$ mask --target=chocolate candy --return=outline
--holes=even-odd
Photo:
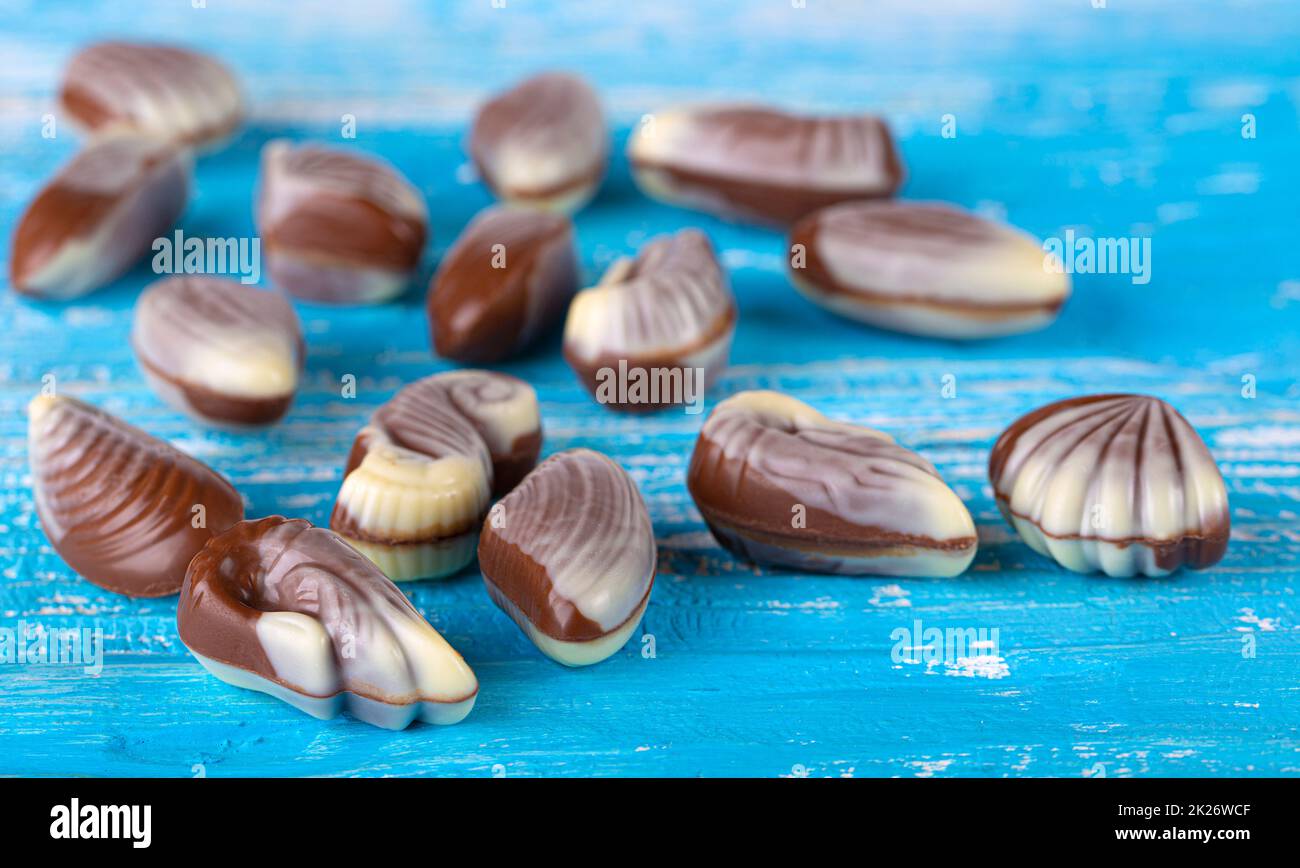
[[[1103,394],[1057,401],[1023,416],[1002,433],[989,456],[990,479],[999,508],[1027,544],[1036,551],[1077,572],[1101,571],[1111,576],[1162,576],[1184,566],[1199,570],[1221,561],[1229,542],[1230,520],[1225,483],[1215,461],[1194,428],[1172,407],[1156,397],[1126,394]]]
[[[396,581],[440,577],[454,573],[473,560],[478,529],[493,495],[505,494],[534,467],[541,445],[541,425],[535,391],[520,379],[495,372],[467,370],[435,374],[406,386],[373,414],[354,442],[329,525]]]
[[[311,145],[296,146],[279,139],[264,146],[256,216],[273,282],[294,296],[311,301],[338,304],[376,303],[387,300],[402,292],[419,260],[427,234],[427,210],[420,192],[388,164],[356,152]]]
[[[650,197],[736,219],[786,225],[821,207],[848,200],[893,196],[905,176],[889,128],[880,118],[868,115],[830,117],[802,116],[754,105],[711,105],[660,111],[645,119],[629,140],[628,155],[637,185]]]
[[[568,666],[589,665],[608,658],[622,647],[639,624],[647,606],[656,568],[657,550],[649,514],[634,482],[616,462],[592,450],[578,449],[558,453],[545,461],[495,507],[482,529],[478,556],[489,595],[545,655]]]
[[[417,719],[436,724],[459,723],[473,708],[478,688],[476,677],[464,660],[375,566],[330,530],[315,527],[305,520],[276,516],[240,523],[210,541],[188,567],[177,611],[179,637],[205,668],[224,682],[272,695],[320,719],[332,718],[345,709],[360,720],[389,729],[402,729]]]
[[[213,425],[240,427],[274,423],[287,412],[296,391],[303,358],[303,339],[299,321],[290,304],[280,294],[221,278],[202,276],[173,276],[153,284],[142,293],[136,305],[131,340],[138,364],[154,391],[171,406]]]
[[[794,228],[791,238],[791,273],[794,284],[809,299],[842,316],[900,332],[947,338],[984,338],[1041,329],[1053,321],[1071,291],[1068,275],[1049,268],[1043,248],[1033,236],[945,204],[906,202],[854,203],[833,206],[810,215]]]
[[[577,287],[577,264],[571,223],[562,216],[527,209],[489,208],[475,218],[444,257],[430,286],[427,303],[433,346],[440,356],[471,364],[496,362],[515,355],[560,318]]]
[[[243,504],[237,492],[225,479],[199,461],[111,415],[77,399],[61,396],[39,396],[30,403],[28,447],[34,498],[39,519],[53,548],[77,573],[98,586],[133,597],[155,597],[175,593],[181,586],[189,560],[215,535],[243,519]]]
[[[10,281],[16,291],[30,296],[63,300],[81,296],[119,277],[150,249],[153,239],[170,229],[183,210],[188,196],[191,161],[186,152],[157,139],[134,136],[109,136],[91,141],[40,192],[22,216],[13,238],[10,256]]]
[[[738,556],[759,563],[825,573],[950,577],[964,572],[976,553],[977,535],[971,516],[958,496],[946,485],[930,462],[897,444],[886,434],[869,428],[831,420],[804,403],[777,392],[749,390],[719,403],[704,424],[692,455],[687,482],[692,497],[719,544]]]
[[[523,82],[485,104],[475,118],[469,144],[470,154],[483,180],[499,198],[520,204],[563,212],[574,212],[593,196],[605,173],[608,153],[608,136],[601,107],[595,92],[581,79],[564,73],[545,73]]]
[[[108,41],[91,44],[77,53],[67,65],[59,96],[61,110],[79,127],[97,133],[120,130],[145,133],[182,144],[205,145],[230,135],[243,117],[242,99],[234,76],[223,64],[204,54],[165,45]]]
[[[570,305],[564,333],[564,357],[601,404],[620,410],[650,410],[691,399],[676,387],[698,382],[701,391],[711,385],[726,367],[738,312],[727,278],[706,235],[696,230],[686,230],[648,242],[635,259],[623,258],[611,265],[598,285],[580,292]],[[631,380],[651,385],[643,392],[625,387]]]

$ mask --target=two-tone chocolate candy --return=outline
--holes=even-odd
[[[592,450],[578,449],[558,453],[541,464],[493,509],[483,527],[479,544],[479,562],[489,594],[545,655],[568,666],[588,665],[604,660],[622,648],[641,620],[647,606],[656,569],[657,551],[651,520],[635,483],[615,461]]]
[[[16,291],[34,297],[65,300],[81,296],[121,276],[150,249],[153,239],[166,232],[181,214],[188,198],[192,160],[186,151],[159,139],[130,135],[115,135],[94,139],[54,176],[24,212],[14,233],[10,253],[10,282]]]
[[[463,659],[371,562],[329,530],[302,520],[275,516],[237,524],[212,540],[194,558],[186,574],[177,611],[177,628],[182,641],[210,673],[234,686],[265,692],[323,720],[345,710],[362,721],[390,729],[402,729],[416,719],[437,724],[459,723],[472,709],[478,690],[477,678]]]
[[[355,440],[344,471],[344,478],[329,525],[396,581],[442,577],[458,571],[473,560],[479,527],[493,497],[506,493],[534,467],[542,443],[541,423],[535,391],[515,377],[487,371],[463,370],[432,375],[405,387],[375,412]]]
[[[36,510],[46,535],[56,552],[78,573],[101,588],[135,597],[155,597],[178,592],[190,560],[214,536],[243,519],[243,503],[238,493],[223,477],[192,457],[101,410],[72,397],[39,396],[29,406],[28,451]]]
[[[635,258],[618,259],[607,271],[597,286],[579,292],[569,307],[564,334],[564,357],[601,404],[619,410],[646,410],[696,401],[726,368],[738,313],[727,276],[704,233],[690,229],[650,241]]]
[[[531,209],[494,207],[478,214],[444,257],[430,285],[427,304],[433,346],[440,356],[475,365],[503,360],[519,352],[561,318],[577,287],[578,275],[572,224],[564,216]]]
[[[280,294],[227,279],[197,275],[168,277],[151,285],[141,294],[135,309],[131,339],[137,361],[152,389],[172,406],[208,424],[239,427],[265,425],[277,421],[287,412],[296,392],[305,349],[300,324],[291,304]]]
[[[577,76],[553,72],[532,77],[486,103],[476,114],[468,147],[479,174],[496,196],[515,203],[562,212],[576,211],[592,197],[604,177],[608,155],[608,134],[599,100],[590,86]]]
[[[92,43],[73,56],[65,71],[59,95],[60,110],[77,126],[97,134],[121,130],[144,133],[182,144],[203,146],[230,136],[243,117],[243,102],[237,82],[229,69],[211,56],[167,45],[118,41]]]
[[[830,420],[806,404],[774,391],[751,391],[738,394],[720,403],[708,417],[697,440],[688,471],[688,489],[718,543],[738,556],[762,564],[826,573],[949,577],[963,573],[976,554],[978,536],[968,510],[930,462],[871,428]]]
[[[638,187],[653,198],[730,218],[786,225],[817,209],[841,201],[893,196],[904,180],[904,171],[887,124],[873,115],[833,116],[804,116],[766,107],[744,104],[695,106],[659,111],[642,120],[628,143],[628,156]]]
[[[1230,537],[1230,517],[1225,482],[1210,452],[1194,428],[1170,405],[1156,397],[1128,394],[1102,394],[1057,401],[1021,417],[1002,433],[990,453],[989,474],[996,500],[1005,517],[1032,549],[1077,572],[1103,572],[1112,576],[1163,576],[1183,566],[1199,570],[1213,565],[1224,557]]]
[[[427,236],[427,209],[421,193],[387,163],[358,152],[309,144],[295,145],[279,139],[264,146],[256,215],[272,281],[294,296],[316,302],[340,304],[376,303],[390,299],[405,289],[418,262]]]
[[[913,202],[852,202],[817,211],[798,223],[791,236],[791,274],[794,285],[809,299],[838,314],[879,327],[912,334],[961,339],[999,336],[1041,329],[1053,321],[1070,293],[1069,277],[1060,269],[1049,267],[1050,258],[1038,240],[1024,232],[946,204]]]

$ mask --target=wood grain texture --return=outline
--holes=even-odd
[[[88,38],[126,32],[180,40],[218,53],[243,78],[254,114],[229,148],[203,158],[182,230],[195,236],[249,236],[257,150],[275,135],[338,141],[341,115],[356,115],[357,145],[391,159],[428,197],[433,235],[417,286],[390,306],[342,311],[298,304],[309,344],[305,388],[284,423],[258,435],[209,432],[168,409],[144,386],[126,342],[135,296],[153,276],[146,265],[78,303],[43,306],[0,293],[0,623],[102,628],[109,653],[98,677],[69,666],[0,665],[0,774],[123,775],[1236,775],[1300,773],[1300,625],[1295,594],[1300,565],[1300,274],[1294,250],[1300,13],[1283,1],[1188,11],[1186,4],[943,3],[928,16],[903,3],[765,2],[723,12],[711,4],[618,4],[461,2],[431,13],[415,2],[281,6],[209,0],[204,10],[181,3],[3,3],[0,233],[8,239],[23,205],[77,143],[61,120],[56,139],[40,136],[63,61]],[[973,511],[981,547],[971,571],[952,581],[827,578],[756,569],[732,559],[709,538],[683,484],[690,450],[703,417],[674,412],[627,418],[596,406],[560,358],[558,334],[504,369],[538,388],[546,433],[544,454],[582,445],[609,453],[633,475],[648,504],[660,546],[660,572],[641,632],[603,665],[570,672],[543,658],[487,597],[477,572],[405,587],[416,605],[468,659],[483,684],[478,705],[462,725],[387,733],[344,718],[320,723],[270,698],[230,688],[205,674],[176,638],[173,598],[138,602],[100,590],[74,575],[48,545],[33,514],[23,409],[45,376],[212,464],[246,495],[250,517],[279,513],[326,522],[350,442],[364,418],[404,383],[450,365],[430,355],[422,289],[447,245],[489,198],[468,167],[462,140],[474,105],[486,94],[530,72],[558,65],[590,76],[613,115],[616,159],[597,200],[575,218],[586,279],[656,234],[694,225],[709,233],[730,271],[740,311],[732,366],[708,404],[744,388],[782,388],[834,417],[880,427],[932,460]],[[904,197],[949,199],[1050,237],[1064,232],[1152,238],[1152,282],[1136,286],[1125,275],[1080,275],[1060,321],[1041,333],[968,345],[896,336],[837,319],[799,298],[784,277],[784,237],[648,202],[632,186],[620,147],[642,111],[715,92],[817,108],[875,107],[895,124],[910,174]],[[1204,437],[1226,476],[1235,527],[1227,558],[1212,570],[1144,581],[1072,575],[1031,552],[998,516],[985,476],[988,447],[1021,412],[1060,397],[1101,390],[1153,392],[1180,409]],[[998,658],[895,663],[893,630],[922,626],[998,630]],[[342,375],[358,378],[356,399],[339,396]],[[1240,136],[1245,113],[1257,117],[1258,138]],[[956,116],[957,138],[939,135],[947,113]],[[642,657],[643,635],[653,635],[656,657]]]

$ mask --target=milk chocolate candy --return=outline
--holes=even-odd
[[[442,577],[456,572],[473,560],[479,526],[493,497],[506,493],[534,467],[541,445],[541,424],[535,392],[528,384],[511,376],[487,371],[465,370],[432,375],[407,386],[374,413],[353,443],[330,525],[395,581]]]
[[[154,239],[168,230],[183,211],[188,195],[191,160],[187,152],[156,138],[113,135],[90,141],[40,192],[21,217],[13,238],[10,255],[10,282],[16,291],[34,297],[64,300],[81,296],[119,277],[148,252]]]
[[[131,340],[139,366],[154,391],[170,405],[206,423],[234,428],[264,425],[277,421],[286,413],[295,395],[303,357],[303,339],[299,320],[283,295],[226,279],[203,276],[173,276],[153,284],[142,293],[136,305]]]
[[[388,164],[357,152],[307,144],[298,146],[279,139],[264,146],[256,214],[272,281],[295,297],[322,303],[357,304],[384,302],[402,292],[418,263],[427,234],[427,210],[420,192]]]
[[[564,335],[564,357],[599,402],[610,408],[631,411],[651,410],[693,400],[686,392],[696,387],[707,389],[726,368],[738,313],[727,278],[706,236],[696,230],[682,230],[674,235],[658,238],[646,245],[635,259],[625,258],[613,263],[597,286],[579,292],[569,308]]]
[[[1018,418],[997,440],[989,459],[990,480],[1000,510],[1030,547],[1074,572],[1101,572],[1117,577],[1166,575],[1182,566],[1200,570],[1218,563],[1224,555],[1230,538],[1230,517],[1225,483],[1213,457],[1193,427],[1172,406],[1155,397],[1127,394],[1102,394],[1057,401]]]
[[[689,467],[687,484],[694,501],[720,545],[738,556],[758,563],[824,573],[949,577],[963,573],[975,556],[978,538],[971,516],[958,496],[946,485],[930,462],[874,429],[831,420],[798,400],[769,390],[738,393],[717,406],[703,425]]]
[[[28,448],[35,506],[43,528],[54,550],[78,573],[101,588],[134,597],[156,597],[178,592],[189,561],[214,536],[243,519],[243,504],[236,490],[221,476],[197,460],[109,414],[75,398],[64,396],[39,396],[30,403]]]
[[[650,197],[730,218],[784,226],[819,208],[843,201],[893,196],[904,180],[904,171],[887,124],[873,115],[833,116],[803,116],[760,106],[742,104],[693,106],[661,111],[646,117],[629,140],[628,155],[637,185]]]
[[[657,552],[652,523],[635,483],[616,462],[592,450],[576,449],[555,454],[539,466],[493,509],[479,537],[479,559],[488,593],[545,655],[567,666],[589,665],[604,660],[622,648],[641,620],[647,606],[656,568]]]
[[[427,303],[433,345],[438,355],[473,365],[500,361],[514,355],[559,320],[577,288],[577,263],[571,222],[562,216],[529,209],[489,208],[475,218],[444,257],[430,287]]]
[[[1051,267],[1041,244],[1028,234],[946,204],[909,202],[854,203],[833,206],[808,216],[795,227],[791,238],[791,274],[794,285],[809,299],[842,316],[887,329],[918,335],[965,339],[1015,334],[1043,328],[1054,320],[1071,291],[1068,275]]]
[[[551,72],[532,77],[486,103],[475,117],[469,144],[470,153],[481,177],[497,197],[514,203],[561,212],[576,211],[592,197],[604,177],[608,154],[608,135],[600,103],[594,91],[584,81],[572,75]]]
[[[171,46],[117,41],[94,42],[74,55],[66,69],[59,94],[60,110],[79,127],[97,134],[121,130],[144,133],[183,144],[203,146],[231,135],[243,116],[243,102],[235,78],[223,64],[207,55]]]
[[[188,567],[177,610],[177,625],[181,640],[211,674],[235,686],[264,692],[323,720],[345,710],[358,719],[386,729],[402,729],[416,719],[441,725],[460,722],[473,708],[478,688],[476,677],[464,660],[375,566],[334,533],[303,520],[276,516],[240,523],[210,541]]]

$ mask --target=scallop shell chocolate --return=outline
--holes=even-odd
[[[635,258],[623,258],[611,265],[597,286],[578,292],[569,308],[564,334],[564,357],[600,404],[626,412],[651,410],[675,404],[698,405],[704,392],[726,368],[738,313],[728,280],[706,235],[690,228],[649,242]]]
[[[1002,513],[1031,548],[1076,572],[1103,572],[1112,576],[1163,576],[1183,566],[1199,570],[1213,565],[1223,558],[1229,541],[1230,517],[1225,482],[1210,452],[1193,427],[1172,406],[1155,397],[1126,394],[1105,394],[1068,399],[1044,406],[1018,419],[997,439],[989,459],[990,482]]]
[[[208,424],[236,428],[266,425],[279,420],[288,410],[296,391],[303,359],[303,339],[300,323],[290,303],[279,293],[217,277],[190,275],[169,277],[153,284],[142,293],[135,308],[131,338],[136,359],[152,389],[170,405]]]
[[[573,667],[602,661],[622,648],[639,624],[647,606],[656,569],[657,549],[649,514],[634,482],[615,461],[590,449],[574,449],[549,457],[493,509],[480,535],[479,560],[489,595],[520,627],[540,651],[556,661]]]
[[[320,719],[331,718],[346,709],[353,717],[383,728],[400,729],[417,720],[440,724],[458,723],[472,710],[479,682],[463,659],[376,567],[334,533],[301,520],[276,516],[239,523],[210,541],[189,564],[177,609],[177,629],[184,644],[214,676],[235,686],[260,691],[282,700]]]
[[[949,577],[965,571],[977,552],[977,534],[969,511],[929,461],[875,429],[832,420],[794,398],[772,391],[747,391],[722,401],[711,413],[700,432],[688,469],[687,486],[708,527],[722,546],[739,557],[758,563],[824,573]]]
[[[34,499],[41,524],[53,548],[77,573],[98,586],[133,597],[157,597],[179,591],[190,559],[217,533],[221,533],[243,518],[243,501],[230,483],[203,463],[98,408],[69,396],[38,396],[29,406],[29,451]]]
[[[890,330],[926,336],[967,339],[1016,334],[1043,328],[1055,319],[1070,293],[1069,275],[1048,265],[1054,261],[1035,238],[1013,227],[997,223],[946,204],[915,202],[851,202],[816,211],[795,225],[790,240],[790,274],[795,287],[809,299],[839,315]]]
[[[592,197],[604,177],[608,153],[608,134],[598,97],[587,83],[574,75],[552,72],[532,77],[489,101],[476,113],[468,148],[482,178],[499,198],[518,204],[561,212],[574,212]]]
[[[231,135],[243,116],[243,103],[238,84],[228,68],[210,56],[173,46],[119,41],[105,41],[88,45],[72,57],[65,71],[59,97],[62,110],[78,126],[97,134],[118,130],[145,133],[182,144],[205,146]]]
[[[331,528],[373,561],[394,581],[441,577],[455,573],[474,559],[478,528],[493,497],[505,494],[534,467],[543,438],[536,394],[527,383],[508,375],[488,371],[462,370],[432,375],[405,387],[373,414],[354,442],[330,521]]]

